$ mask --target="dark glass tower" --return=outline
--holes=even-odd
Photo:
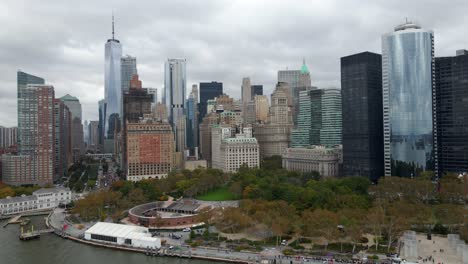
[[[342,89],[343,155],[343,168],[345,176],[365,176],[374,180],[384,175],[383,123],[382,98],[382,59],[381,55],[369,52],[364,52],[341,58],[341,85]]]
[[[199,118],[198,116],[199,123],[201,123],[204,116],[206,115],[207,111],[207,101],[223,94],[223,83],[219,82],[202,82],[199,87],[200,100],[198,109],[199,111]]]
[[[451,172],[459,173],[468,172],[468,50],[457,51],[457,56],[453,57],[440,57],[435,59],[435,67],[437,123],[438,145],[438,152],[439,156],[438,160],[440,176],[444,173]]]
[[[255,96],[256,95],[263,95],[263,85],[251,85],[252,96],[252,100]]]

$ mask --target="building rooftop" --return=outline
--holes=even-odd
[[[71,190],[69,188],[61,187],[54,187],[52,188],[42,188],[32,193],[35,194],[33,195],[48,193],[52,193],[67,192]]]
[[[60,98],[59,99],[63,101],[78,101],[80,100],[76,97],[69,95],[71,94],[66,94],[66,95]]]
[[[140,239],[144,237],[152,237],[147,228],[138,226],[118,224],[102,222],[98,222],[85,232],[88,233],[99,235],[117,237],[125,238]],[[158,238],[153,238],[156,239]]]
[[[31,195],[27,196],[26,195],[22,195],[22,196],[13,197],[9,197],[2,199],[0,199],[0,204],[7,204],[21,202],[31,201],[36,200],[36,197]]]

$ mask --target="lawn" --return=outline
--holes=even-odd
[[[223,187],[216,189],[200,196],[196,197],[197,199],[207,201],[220,201],[233,200],[237,199],[236,195],[229,191],[230,190],[226,187]]]

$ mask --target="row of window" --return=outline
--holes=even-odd
[[[105,241],[110,242],[117,243],[117,239],[116,237],[100,235],[95,234],[91,234],[91,239]]]

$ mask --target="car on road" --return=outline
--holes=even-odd
[[[186,232],[191,232],[191,228],[185,228],[181,231]]]

